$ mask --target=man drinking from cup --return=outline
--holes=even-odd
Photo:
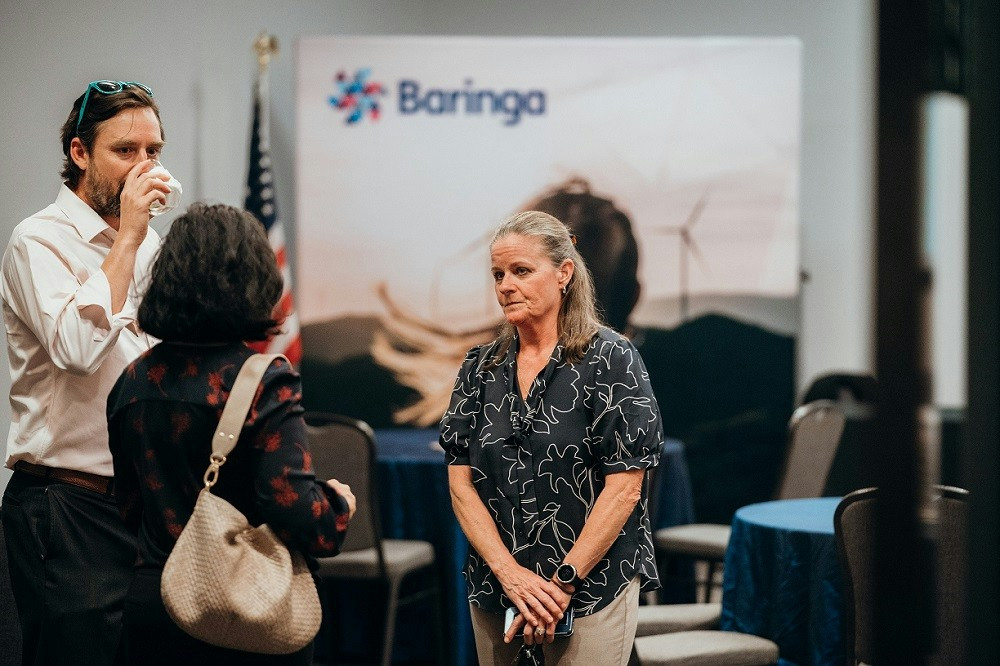
[[[110,664],[123,657],[118,652],[122,607],[135,557],[134,541],[124,525],[116,505],[106,422],[106,397],[123,369],[155,342],[136,327],[137,285],[145,277],[160,240],[149,227],[150,205],[167,202],[169,174],[150,172],[164,144],[158,108],[148,87],[136,82],[94,81],[76,101],[62,129],[64,182],[53,204],[21,222],[14,230],[0,265],[0,287],[11,377],[10,401],[12,409],[6,464],[14,472],[3,496],[2,515],[13,590],[22,630],[23,663],[68,664]]]

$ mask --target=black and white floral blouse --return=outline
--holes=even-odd
[[[521,400],[516,371],[516,338],[499,367],[489,367],[497,342],[471,349],[461,367],[448,410],[441,421],[441,442],[449,465],[471,465],[474,487],[495,522],[502,540],[519,564],[548,579],[576,541],[609,473],[656,467],[663,438],[660,415],[643,362],[633,344],[610,329],[600,328],[580,363],[564,362],[562,345],[555,348],[546,367],[533,382],[526,401]],[[648,511],[648,483],[644,483],[640,500],[615,542],[574,593],[571,605],[581,617],[599,611],[620,594],[637,575],[644,591],[658,587]],[[471,548],[465,572],[471,604],[496,613],[511,605],[493,573],[475,550]]]

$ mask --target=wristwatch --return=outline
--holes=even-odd
[[[555,577],[558,582],[564,585],[571,585],[578,588],[582,580],[578,575],[576,567],[572,564],[563,561],[556,569]]]

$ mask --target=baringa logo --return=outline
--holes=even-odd
[[[415,79],[400,79],[397,85],[397,110],[401,116],[412,116],[420,114],[435,116],[461,115],[470,116],[483,115],[498,116],[505,126],[514,126],[519,124],[525,116],[540,116],[546,114],[547,100],[545,91],[537,89],[520,90],[512,89],[497,90],[486,87],[477,87],[472,79],[468,77],[460,88],[423,87]],[[380,83],[370,81],[371,71],[369,67],[357,71],[352,80],[341,70],[334,79],[338,92],[327,99],[333,108],[348,112],[344,122],[350,126],[357,123],[367,114],[371,120],[378,120],[381,113],[378,97],[386,95],[385,87]]]
[[[334,108],[349,111],[344,123],[349,125],[357,123],[367,114],[371,120],[376,121],[380,118],[380,107],[377,98],[386,94],[381,83],[367,81],[372,73],[368,67],[357,71],[353,79],[349,79],[346,73],[342,70],[338,72],[334,80],[339,93],[329,97],[328,101]]]

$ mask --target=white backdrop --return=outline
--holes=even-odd
[[[611,199],[630,216],[640,248],[642,300],[633,319],[642,324],[672,326],[682,282],[678,228],[700,209],[690,232],[703,260],[689,253],[687,289],[696,310],[699,299],[719,305],[719,295],[740,296],[729,313],[788,333],[795,323],[746,304],[754,298],[793,300],[799,291],[798,192],[799,179],[801,46],[795,38],[611,39],[394,37],[317,37],[298,40],[296,94],[297,303],[304,324],[381,311],[374,287],[384,281],[392,298],[420,316],[464,326],[498,318],[489,278],[484,235],[504,217],[572,175],[586,178],[595,194]],[[330,103],[341,97],[338,74],[349,84],[361,70],[368,70],[365,82],[385,91],[368,97],[379,105],[377,120],[367,113],[348,123],[349,111]],[[501,96],[508,110],[520,102],[520,116],[490,107],[489,95]],[[414,112],[416,90],[424,107]]]

